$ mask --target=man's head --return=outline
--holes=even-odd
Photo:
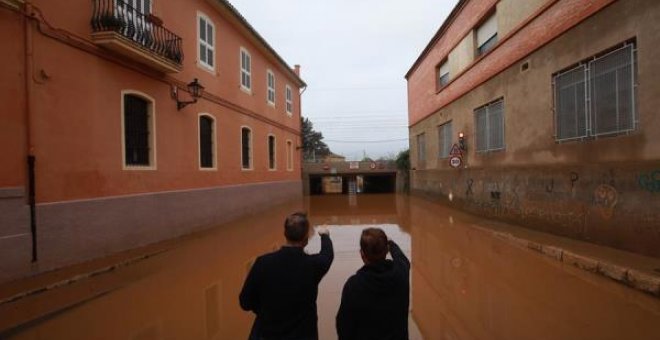
[[[387,237],[384,231],[378,228],[367,228],[362,231],[360,242],[360,251],[363,261],[367,264],[384,260],[388,252],[388,242]]]
[[[302,212],[297,212],[292,214],[287,217],[284,223],[284,233],[287,241],[291,244],[304,246],[307,244],[309,233],[309,229],[310,225],[306,214]]]

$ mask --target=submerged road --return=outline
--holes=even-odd
[[[493,223],[419,198],[393,195],[365,195],[361,196],[316,196],[277,207],[261,214],[220,226],[208,232],[151,249],[154,256],[120,266],[0,305],[0,338],[17,339],[246,339],[253,317],[238,307],[238,294],[249,267],[257,256],[283,245],[282,221],[286,215],[297,210],[308,210],[313,225],[328,225],[335,247],[335,260],[331,269],[321,283],[318,302],[320,339],[336,339],[334,321],[344,281],[361,266],[358,241],[361,230],[367,226],[380,226],[399,243],[412,260],[411,339],[657,339],[660,334],[660,299],[512,244],[483,231]],[[319,247],[318,237],[313,237],[307,252],[316,252]],[[58,283],[67,278],[61,273]]]

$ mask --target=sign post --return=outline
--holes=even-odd
[[[449,163],[452,168],[458,168],[462,166],[463,165],[462,156],[463,158],[463,153],[462,149],[457,145],[459,144],[454,144],[451,149],[450,154]]]

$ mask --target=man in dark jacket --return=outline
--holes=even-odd
[[[241,307],[247,311],[252,311],[257,315],[249,340],[318,340],[317,315],[317,304],[318,286],[322,278],[328,271],[334,258],[332,242],[326,229],[319,230],[321,241],[321,249],[319,254],[313,255],[306,254],[303,249],[307,245],[310,232],[309,221],[304,213],[295,213],[287,217],[284,224],[284,232],[287,244],[277,251],[258,257],[251,269],[239,297]]]
[[[349,278],[344,287],[339,311],[336,320],[336,324],[339,340],[408,340],[409,277],[410,263],[399,247],[392,240],[388,241],[386,235],[381,229],[373,228],[368,228],[362,231],[360,242],[360,251],[364,265],[356,274]],[[393,260],[387,260],[388,245]]]

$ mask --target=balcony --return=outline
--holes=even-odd
[[[167,73],[181,72],[183,58],[182,39],[162,26],[162,21],[151,14],[145,14],[141,9],[136,9],[124,0],[93,0],[93,13],[91,24],[93,30],[92,40],[97,44],[126,56],[140,63],[151,67],[156,70]]]

